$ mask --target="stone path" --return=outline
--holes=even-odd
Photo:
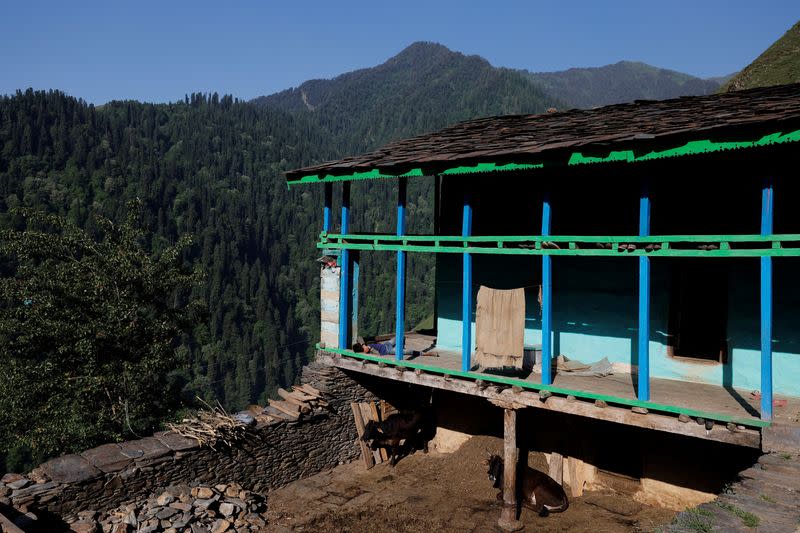
[[[800,457],[799,453],[777,452],[763,455],[756,464],[740,473],[741,480],[731,486],[715,500],[679,514],[674,523],[665,530],[677,533],[708,532],[741,532],[800,533]]]

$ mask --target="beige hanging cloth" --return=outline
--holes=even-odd
[[[486,368],[509,366],[522,368],[523,361],[525,314],[525,297],[524,288],[500,290],[482,286],[478,290],[476,312],[476,348],[474,362]]]

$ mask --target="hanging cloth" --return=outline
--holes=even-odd
[[[522,369],[524,344],[525,310],[525,297],[524,288],[500,290],[482,286],[478,290],[476,312],[476,349],[474,362],[486,368],[514,366]]]

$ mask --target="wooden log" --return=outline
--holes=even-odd
[[[303,383],[300,387],[303,391],[311,395],[315,396],[319,398],[323,398],[323,393],[311,385],[307,383]]]
[[[366,469],[371,469],[374,465],[374,457],[366,443],[362,439],[365,429],[361,411],[359,404],[355,402],[351,402],[350,405],[353,413],[358,439],[358,443],[361,450],[362,459],[364,462]]]
[[[11,520],[1,513],[0,514],[0,532],[15,533],[24,533],[24,531],[16,526]]]
[[[522,523],[517,520],[517,498],[516,494],[519,453],[516,440],[516,409],[504,409],[504,463],[502,495],[503,503],[500,518],[497,523],[504,531],[516,531],[523,528]]]
[[[298,406],[291,404],[287,402],[274,400],[269,400],[269,406],[287,415],[296,419],[300,417],[300,411]]]
[[[278,389],[278,395],[285,399],[283,400],[290,404],[295,405],[299,408],[300,412],[306,414],[311,412],[311,406],[305,402],[294,397],[289,393],[282,389]]]
[[[264,412],[269,415],[279,420],[290,421],[298,420],[298,416],[294,415],[291,415],[279,410],[272,406],[270,404],[264,408]]]
[[[285,398],[290,397],[294,398],[300,401],[307,402],[313,401],[317,399],[315,396],[307,394],[301,390],[298,390],[294,387],[292,391],[287,391],[283,389],[278,389],[278,394]],[[287,395],[282,394],[281,391]]]
[[[555,480],[558,484],[563,486],[563,457],[560,453],[556,452],[551,452],[549,460],[549,476]]]

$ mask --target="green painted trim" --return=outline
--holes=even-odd
[[[424,174],[420,168],[415,168],[403,174],[383,174],[377,169],[373,169],[369,171],[361,172],[356,172],[352,174],[337,176],[328,174],[324,176],[316,175],[307,175],[295,180],[287,180],[288,186],[309,183],[318,183],[361,180],[368,179],[393,179],[406,177],[422,177]]]
[[[454,376],[474,380],[480,380],[514,386],[536,391],[546,391],[565,397],[569,395],[588,400],[601,400],[613,405],[621,405],[629,407],[643,407],[650,411],[674,414],[684,414],[688,416],[758,428],[770,427],[771,422],[753,418],[739,418],[728,415],[633,399],[625,398],[534,383],[519,379],[474,372],[448,369],[406,361],[398,361],[391,357],[387,358],[366,354],[358,354],[349,350],[344,350],[332,348],[322,348],[317,343],[316,348],[323,351],[333,353],[352,358],[375,362],[382,362],[388,365],[422,370],[429,373]]]
[[[317,248],[377,251],[400,251],[430,253],[471,253],[501,255],[530,255],[624,257],[646,256],[651,257],[703,257],[720,258],[743,257],[800,257],[800,234],[746,235],[712,235],[616,236],[461,236],[405,235],[366,235],[350,234],[346,235],[321,233]],[[711,250],[673,248],[673,243],[716,243],[719,249]],[[656,243],[662,245],[660,250],[646,251],[642,245],[631,251],[620,251],[616,248],[619,243],[644,245]],[[755,248],[741,248],[731,247],[731,242],[759,246]],[[592,247],[597,243],[611,243],[611,249]],[[527,243],[528,247],[507,247],[508,243]],[[542,243],[558,244],[560,248],[546,247]],[[797,247],[785,247],[791,243]],[[586,244],[590,247],[578,247]]]
[[[800,140],[800,129],[786,134],[779,132],[768,134],[755,141],[739,141],[717,142],[709,140],[702,140],[690,141],[682,146],[660,151],[652,151],[637,158],[632,150],[611,152],[605,157],[596,157],[584,156],[578,152],[573,153],[569,160],[568,165],[614,162],[639,162],[660,159],[718,152],[727,150],[731,150],[762,147],[790,142],[796,142]]]
[[[439,174],[446,175],[471,174],[504,171],[512,171],[529,170],[541,168],[545,165],[541,163],[537,164],[524,164],[510,163],[503,165],[498,165],[495,163],[479,163],[474,166],[461,166],[447,169]]]
[[[681,146],[658,151],[653,151],[637,157],[633,150],[613,151],[603,157],[585,156],[580,152],[573,152],[565,163],[570,166],[599,163],[642,162],[668,158],[711,153],[729,150],[755,148],[800,141],[800,129],[786,133],[780,132],[771,133],[753,141],[722,141],[700,140],[690,141]],[[406,177],[420,177],[424,175],[420,168],[415,168],[403,174],[394,175],[382,173],[377,168],[367,171],[341,175],[307,175],[297,179],[287,181],[288,186],[311,183],[318,183],[372,179],[388,179]],[[441,175],[454,175],[526,170],[531,170],[544,168],[544,163],[515,163],[499,164],[491,162],[485,162],[470,166],[459,166],[442,170]],[[557,167],[560,163],[551,163],[547,167]]]

